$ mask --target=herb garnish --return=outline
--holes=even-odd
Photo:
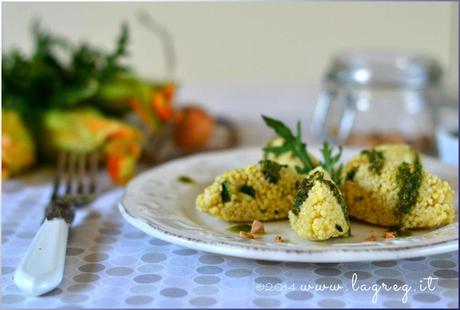
[[[409,213],[410,209],[415,203],[419,192],[419,188],[421,183],[422,173],[422,165],[418,159],[414,164],[410,164],[406,162],[404,162],[398,167],[397,180],[399,187],[398,198],[398,202],[396,206],[398,214],[400,215]]]
[[[333,168],[335,167],[339,161],[342,154],[342,146],[339,146],[339,150],[337,154],[333,155],[332,149],[327,142],[324,142],[321,150],[324,160],[323,162],[320,162],[320,164],[329,174],[334,182],[339,186],[341,185],[342,177],[341,179],[343,168],[343,164],[340,164],[337,168]]]
[[[298,187],[298,190],[295,198],[293,207],[292,212],[296,215],[298,215],[300,211],[301,206],[304,202],[304,201],[308,199],[308,195],[314,184],[314,181],[318,178],[321,173],[322,176],[322,173],[318,171],[308,177],[302,180]]]
[[[380,175],[382,169],[384,164],[384,157],[383,152],[375,150],[376,149],[373,149],[369,150],[365,150],[361,152],[363,154],[367,156],[369,161],[369,170],[373,172],[375,174]]]
[[[239,224],[232,226],[227,229],[228,231],[233,232],[239,233],[241,231],[246,232],[250,232],[252,227],[251,225],[247,224]]]
[[[295,215],[299,214],[301,206],[308,198],[309,192],[313,187],[315,182],[321,182],[328,187],[331,192],[333,193],[334,197],[341,208],[344,216],[347,221],[349,220],[349,216],[347,208],[344,199],[337,186],[331,181],[324,178],[324,174],[320,171],[316,171],[307,178],[303,179],[300,185],[294,201],[294,205],[292,211]]]
[[[191,184],[195,182],[193,179],[187,176],[179,176],[177,180],[182,183],[187,184]]]
[[[346,181],[353,181],[356,173],[358,169],[358,167],[353,167],[347,172],[346,177]]]
[[[242,185],[239,190],[239,191],[252,197],[253,198],[255,198],[256,192],[254,188],[250,186],[246,185]]]
[[[301,124],[299,120],[296,126],[298,135],[294,136],[289,128],[279,120],[273,119],[263,115],[262,116],[266,124],[266,125],[273,129],[280,137],[284,139],[283,145],[279,146],[267,146],[263,149],[265,153],[272,153],[277,156],[284,153],[291,151],[302,163],[303,167],[296,166],[295,168],[297,172],[302,174],[306,174],[314,168],[312,161],[309,156],[306,149],[306,144],[302,143],[301,130]]]
[[[337,202],[341,207],[345,218],[348,222],[349,218],[348,209],[347,210],[346,204],[342,195],[340,191],[337,186],[332,182],[329,180],[324,179],[322,175],[318,180],[324,184],[329,187],[330,190],[333,194]]]
[[[262,167],[262,171],[264,175],[265,179],[271,183],[276,184],[278,181],[280,177],[280,172],[281,168],[286,167],[288,166],[284,165],[281,165],[275,162],[270,160],[265,159],[258,162],[260,163]]]
[[[231,196],[228,182],[227,181],[223,181],[221,184],[221,196],[223,203],[231,201]]]
[[[295,169],[299,174],[308,174],[308,172],[315,168],[313,162],[308,153],[306,144],[302,142],[301,129],[301,124],[299,120],[296,125],[296,136],[294,136],[290,129],[285,124],[278,120],[262,115],[262,117],[267,125],[275,131],[278,136],[284,139],[283,145],[279,146],[268,146],[264,147],[264,154],[272,153],[277,156],[290,151],[295,156],[302,162],[303,167],[296,166]],[[332,149],[327,142],[324,142],[323,147],[321,150],[324,160],[320,164],[330,175],[333,180],[337,185],[341,185],[341,176],[343,168],[342,163],[337,167],[335,167],[338,163],[342,154],[342,147],[339,147],[339,150],[337,154],[333,155]]]

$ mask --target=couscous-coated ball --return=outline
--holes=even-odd
[[[210,214],[226,221],[237,222],[243,222],[257,220],[266,221],[287,218],[288,213],[292,206],[296,192],[296,184],[303,178],[292,169],[284,165],[280,165],[270,160],[263,160],[255,165],[250,165],[244,168],[232,170],[216,177],[213,183],[209,186],[197,197],[196,206],[199,210]]]
[[[453,203],[453,192],[448,183],[424,170],[418,154],[414,149],[406,145],[382,145],[370,150],[364,151],[352,159],[345,167],[345,180],[341,188],[349,210],[350,216],[376,225],[395,227],[402,229],[429,228],[452,223],[455,216],[455,211]]]
[[[350,232],[347,210],[342,194],[327,172],[321,167],[317,167],[309,173],[305,179],[300,183],[293,208],[289,213],[289,218],[292,229],[301,237],[307,239],[317,241],[325,240],[336,237],[349,236]]]

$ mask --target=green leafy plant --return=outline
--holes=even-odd
[[[284,142],[282,146],[268,146],[263,149],[265,153],[272,153],[277,156],[287,152],[293,152],[293,154],[299,158],[303,165],[303,167],[296,166],[296,170],[298,173],[305,174],[314,168],[312,161],[309,156],[306,148],[306,144],[302,142],[301,129],[301,124],[299,120],[296,126],[298,135],[294,136],[289,128],[285,124],[278,120],[262,115],[266,125],[273,129],[279,137],[283,138]]]
[[[323,157],[323,161],[320,161],[320,165],[328,172],[332,179],[339,187],[342,181],[343,164],[339,163],[343,150],[341,145],[338,151],[336,154],[333,154],[333,150],[325,140],[321,151]]]
[[[121,74],[126,74],[131,71],[121,64],[121,59],[127,55],[127,46],[129,39],[129,32],[126,24],[122,25],[120,34],[117,39],[115,49],[111,52],[105,52],[86,43],[75,45],[63,37],[51,33],[43,29],[38,22],[33,22],[32,27],[34,50],[30,56],[26,56],[17,50],[10,51],[2,55],[2,94],[3,108],[17,110],[33,130],[39,125],[44,111],[53,108],[72,108],[95,98],[101,85]],[[93,105],[98,103],[92,100]]]
[[[306,143],[302,142],[301,129],[301,123],[299,120],[296,125],[296,134],[295,136],[285,124],[278,120],[262,115],[262,117],[267,126],[268,126],[274,130],[276,134],[284,140],[283,144],[280,146],[267,146],[263,149],[265,154],[271,153],[278,156],[284,153],[290,152],[300,160],[302,164],[302,167],[298,166],[295,167],[296,171],[301,174],[306,174],[310,171],[315,168],[312,159],[310,158]],[[343,165],[339,163],[342,153],[342,147],[340,146],[338,151],[335,155],[331,146],[325,141],[321,150],[323,158],[319,163],[330,175],[333,180],[337,185],[341,185],[341,178],[343,170]]]

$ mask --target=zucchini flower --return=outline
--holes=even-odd
[[[48,141],[54,150],[82,153],[88,153],[93,151],[100,150],[104,154],[106,166],[109,174],[114,182],[120,185],[125,184],[134,174],[137,162],[141,153],[142,134],[136,129],[120,121],[105,117],[95,109],[87,108],[72,110],[50,110],[45,114],[44,121],[45,136]]]
[[[25,125],[19,113],[12,110],[2,110],[2,178],[5,179],[24,170],[34,164],[36,159],[35,145],[31,135],[28,129]]]

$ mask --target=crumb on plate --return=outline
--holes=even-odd
[[[367,239],[366,237],[365,241],[377,241],[377,237],[373,234],[371,234]]]
[[[274,237],[273,242],[281,243],[288,242],[284,239],[283,239],[281,235],[277,234]]]
[[[247,239],[255,239],[255,234],[254,234],[250,232],[248,232],[240,231],[239,236],[240,234],[240,237]]]
[[[388,231],[384,233],[384,239],[393,239],[397,237],[397,233],[393,231]]]
[[[265,233],[264,224],[261,222],[257,220],[254,220],[251,227],[251,231],[249,231],[253,234],[263,234]]]

